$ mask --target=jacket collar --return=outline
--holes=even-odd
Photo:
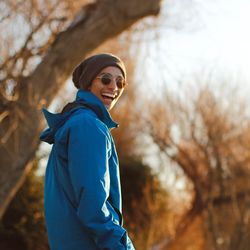
[[[51,113],[45,109],[42,110],[47,121],[49,128],[42,132],[40,136],[40,139],[50,144],[54,143],[54,141],[55,135],[57,131],[65,122],[71,115],[71,114],[83,104],[82,106],[86,106],[87,107],[94,112],[99,119],[110,129],[117,127],[119,127],[117,123],[113,121],[108,111],[104,105],[95,95],[88,91],[80,90],[77,93],[76,100],[75,102],[80,104],[79,106],[69,110],[70,111],[55,114]]]
[[[76,102],[85,104],[92,110],[93,110],[100,120],[110,129],[117,127],[118,127],[118,123],[112,120],[110,113],[108,111],[105,106],[92,92],[80,89],[81,90],[78,90],[76,97]]]

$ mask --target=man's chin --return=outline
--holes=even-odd
[[[109,110],[110,111],[115,105],[117,103],[113,101],[114,102],[112,102],[108,104],[104,104],[108,111]]]
[[[104,104],[107,110],[111,110],[111,104]]]

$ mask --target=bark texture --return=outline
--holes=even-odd
[[[125,1],[121,0],[102,0],[87,6],[83,8],[81,13],[64,32],[59,33],[55,41],[52,45],[47,54],[30,76],[22,79],[21,82],[20,96],[7,113],[3,111],[0,115],[0,166],[1,170],[0,183],[0,219],[15,194],[25,178],[26,173],[31,168],[33,159],[39,143],[38,136],[42,129],[42,123],[41,106],[48,106],[60,88],[69,76],[76,64],[80,62],[84,57],[88,53],[108,39],[117,35],[128,28],[137,21],[142,18],[149,15],[158,15],[160,8],[160,0],[129,0]]]

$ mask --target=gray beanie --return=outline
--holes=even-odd
[[[73,72],[72,79],[76,88],[80,89],[87,89],[98,74],[102,69],[109,66],[113,66],[118,67],[121,71],[126,81],[126,71],[125,66],[121,59],[111,54],[96,54],[96,55],[89,57],[83,61],[75,68]]]

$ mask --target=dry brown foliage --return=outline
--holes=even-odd
[[[218,95],[211,88],[205,87],[198,92],[197,96],[186,93],[185,98],[180,98],[171,94],[167,93],[164,99],[150,103],[150,115],[145,117],[145,132],[151,136],[152,140],[166,156],[180,167],[193,186],[193,200],[191,208],[184,215],[176,230],[177,239],[188,232],[193,220],[198,216],[202,216],[203,224],[204,240],[206,240],[205,247],[200,249],[231,250],[236,249],[245,249],[250,238],[249,231],[250,222],[249,217],[249,204],[250,192],[249,181],[250,159],[249,148],[250,142],[249,131],[250,125],[247,110],[234,92],[229,96]],[[190,249],[186,246],[180,249]]]

